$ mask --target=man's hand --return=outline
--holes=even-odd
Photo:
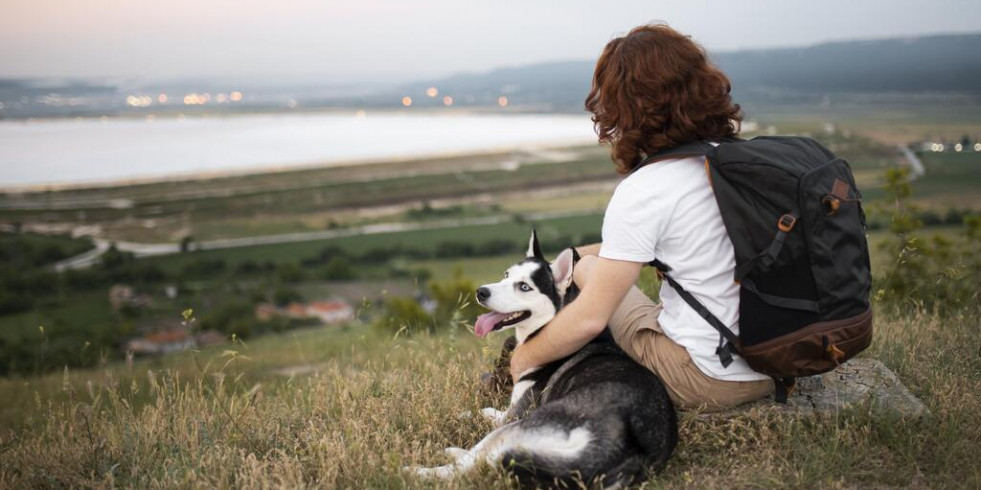
[[[511,358],[510,367],[512,377],[516,382],[521,374],[532,368],[544,365],[572,354],[580,349],[601,332],[629,289],[637,280],[643,263],[606,259],[593,256],[584,256],[574,269],[574,280],[582,290],[578,298],[559,312],[538,334],[516,348]]]
[[[528,365],[528,360],[524,358],[523,353],[524,352],[523,345],[518,345],[516,349],[514,350],[510,359],[510,372],[513,382],[517,383],[521,375],[526,371],[537,366],[532,365]]]

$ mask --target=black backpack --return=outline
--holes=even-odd
[[[729,237],[734,247],[736,265],[734,280],[740,284],[739,338],[669,276],[670,266],[656,260],[651,263],[680,296],[720,333],[719,359],[727,368],[734,352],[742,356],[755,371],[769,375],[777,381],[777,399],[784,402],[795,378],[829,371],[869,346],[872,336],[872,314],[869,301],[871,275],[861,198],[848,163],[809,137],[757,137],[749,140],[731,139],[722,141],[717,147],[703,141],[692,142],[650,156],[641,165],[668,158],[704,156],[706,168]]]

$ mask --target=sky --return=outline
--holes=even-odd
[[[810,45],[824,41],[913,36],[940,33],[981,33],[981,13],[976,0],[752,0],[734,1],[684,0],[562,1],[470,0],[124,0],[0,0],[0,77],[119,77],[149,80],[191,78],[241,78],[340,83],[363,82],[399,82],[555,60],[595,59],[607,41],[639,24],[661,20],[691,36],[711,51]]]

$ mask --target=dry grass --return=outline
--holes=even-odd
[[[435,484],[410,478],[398,470],[404,464],[443,464],[443,447],[472,445],[491,427],[478,417],[460,420],[458,412],[475,410],[490,402],[475,392],[475,377],[490,366],[499,338],[486,345],[460,327],[439,335],[395,339],[363,329],[310,331],[236,346],[233,352],[184,353],[167,359],[27,380],[7,380],[0,384],[0,397],[21,402],[20,420],[4,413],[5,430],[0,441],[0,487],[257,488],[426,488]],[[981,335],[976,314],[943,319],[930,314],[880,316],[876,340],[869,354],[883,360],[932,411],[934,419],[916,423],[868,413],[862,406],[818,419],[777,418],[751,414],[724,422],[700,420],[688,413],[682,417],[680,445],[665,472],[646,484],[649,488],[812,488],[981,487],[981,467],[974,454],[981,445]],[[499,488],[508,484],[505,475],[486,469],[439,487],[460,488]],[[288,378],[279,374],[284,366],[299,366],[312,373]]]

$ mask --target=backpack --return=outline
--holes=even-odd
[[[716,147],[703,140],[689,143],[649,156],[641,165],[668,158],[704,156],[706,168],[726,230],[734,248],[736,266],[733,280],[740,285],[739,338],[671,277],[669,265],[656,260],[650,263],[686,302],[720,333],[720,344],[716,352],[725,368],[732,362],[732,353],[740,354],[753,370],[775,378],[777,400],[784,402],[796,378],[830,371],[869,346],[872,338],[872,313],[869,300],[871,274],[861,197],[848,163],[809,137],[758,137],[749,140],[726,139]]]

